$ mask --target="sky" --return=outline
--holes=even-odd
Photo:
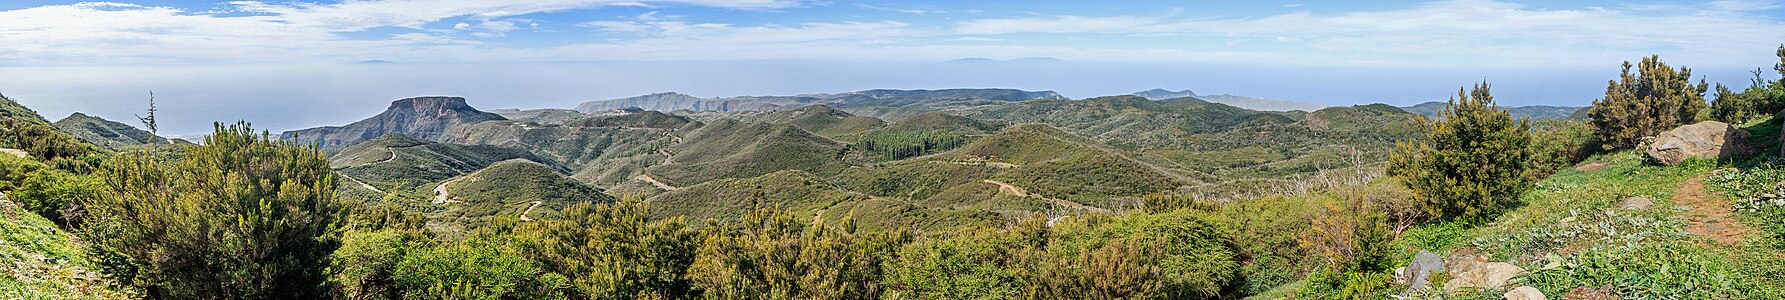
[[[426,95],[464,96],[478,108],[568,108],[584,101],[675,91],[706,97],[840,92],[878,88],[920,89],[985,87],[1052,90],[1074,98],[1124,94],[1154,88],[1259,97],[1336,105],[1441,101],[1474,82],[1490,81],[1500,105],[1589,105],[1617,75],[1621,62],[1655,54],[1707,81],[1745,88],[1753,71],[1780,62],[1773,52],[1785,42],[1785,4],[1767,0],[1697,1],[873,1],[741,0],[473,0],[217,1],[121,0],[114,2],[0,0],[0,92],[53,119],[78,111],[122,121],[143,110],[153,90],[166,134],[208,132],[211,122],[245,120],[274,131],[343,124],[375,114],[394,99]]]

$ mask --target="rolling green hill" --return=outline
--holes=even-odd
[[[999,129],[1001,126],[940,112],[930,112],[906,118],[882,128],[870,131],[853,140],[859,148],[881,160],[895,160],[932,154],[953,149]]]
[[[762,111],[700,112],[690,112],[691,117],[709,122],[713,122],[723,119],[730,119],[746,123],[789,124],[819,135],[840,140],[848,140],[858,137],[865,132],[886,126],[884,121],[871,117],[859,116],[821,104],[816,104],[789,110]]]
[[[612,202],[615,198],[604,193],[601,189],[583,184],[559,173],[547,166],[523,159],[517,159],[500,162],[483,169],[443,182],[446,196],[435,196],[449,209],[435,214],[436,218],[451,220],[455,219],[462,223],[499,215],[522,216],[522,220],[540,218],[556,218],[560,210],[570,204],[585,202]]]
[[[1556,120],[1577,119],[1584,115],[1580,113],[1587,107],[1576,107],[1554,106],[1538,105],[1534,106],[1505,107],[1514,118],[1521,117],[1537,120],[1551,119]],[[1408,112],[1423,115],[1429,118],[1437,118],[1437,112],[1449,106],[1444,102],[1433,101],[1400,108]]]
[[[686,117],[671,115],[656,111],[645,111],[643,112],[614,115],[604,115],[580,118],[566,122],[562,125],[574,127],[613,127],[636,128],[677,129],[690,124],[693,120]]]
[[[522,150],[492,146],[447,144],[417,139],[398,133],[392,133],[369,141],[348,147],[331,155],[330,160],[331,167],[348,176],[345,181],[358,182],[373,186],[377,189],[392,192],[412,190],[423,185],[437,182],[485,168],[498,162],[514,159],[525,159],[537,161],[549,161]]]
[[[0,94],[0,131],[6,134],[0,134],[0,148],[16,149],[25,151],[31,155],[39,158],[48,159],[75,157],[100,151],[98,147],[83,141],[71,134],[64,132],[33,111]]]
[[[53,123],[58,127],[84,141],[112,150],[121,150],[152,143],[166,144],[170,141],[166,138],[156,136],[149,132],[137,128],[133,126],[77,112]]]
[[[788,124],[745,123],[724,118],[681,136],[683,141],[667,149],[672,155],[667,164],[650,167],[647,173],[673,186],[687,186],[724,178],[748,178],[784,170],[801,170],[821,176],[834,175],[851,164],[845,162],[845,145]]]
[[[456,127],[442,136],[441,141],[463,144],[500,146],[525,150],[574,170],[583,170],[586,166],[638,156],[654,155],[672,140],[669,129],[629,127],[620,127],[553,125],[542,125],[528,122],[506,121],[492,121],[473,125]]]

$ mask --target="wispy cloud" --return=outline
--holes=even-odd
[[[1076,61],[1102,60],[1298,64],[1515,65],[1593,63],[1659,52],[1698,64],[1747,64],[1741,59],[1785,41],[1785,23],[1767,12],[1780,8],[1776,1],[1746,0],[1680,4],[1686,8],[1624,7],[1544,9],[1511,2],[1472,0],[1430,2],[1398,8],[1329,13],[1299,12],[1241,18],[1178,12],[1160,15],[1004,14],[965,7],[916,7],[857,4],[856,8],[924,15],[883,17],[804,15],[800,18],[778,18],[807,4],[792,0],[363,0],[322,3],[272,1],[234,1],[213,12],[115,3],[52,5],[0,12],[0,65],[316,62],[343,62],[377,59],[417,61],[656,60],[766,59],[814,58],[920,60],[971,57],[1053,56]],[[537,15],[591,10],[615,6],[646,7],[651,11],[626,17],[539,21]],[[684,6],[766,12],[777,17],[763,20],[716,18],[710,15],[678,15]],[[500,38],[521,33],[553,32],[558,35],[526,44],[506,43]],[[951,18],[936,18],[944,10],[962,12]]]
[[[1228,44],[1250,39],[1271,39],[1322,50],[1316,55],[1345,54],[1404,58],[1411,61],[1423,56],[1467,57],[1484,62],[1526,61],[1562,62],[1674,50],[1711,61],[1735,52],[1746,53],[1772,48],[1785,38],[1785,24],[1772,18],[1747,15],[1749,11],[1772,8],[1771,2],[1724,1],[1682,10],[1637,13],[1603,8],[1549,10],[1530,8],[1522,4],[1480,0],[1432,2],[1405,9],[1327,14],[1300,12],[1245,19],[1183,19],[1164,17],[1123,15],[1094,17],[1062,15],[960,21],[956,30],[960,34],[993,35],[1028,33],[1126,35],[1170,35],[1224,38]],[[1265,52],[1283,51],[1281,46],[1254,49]]]

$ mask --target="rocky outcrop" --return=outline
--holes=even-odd
[[[1431,274],[1445,272],[1446,270],[1443,259],[1438,255],[1429,251],[1421,250],[1403,271],[1399,274],[1408,286],[1407,291],[1402,293],[1402,296],[1406,296],[1417,291],[1428,288],[1429,279]]]
[[[445,132],[454,127],[496,120],[507,120],[499,115],[477,110],[468,105],[463,97],[418,97],[398,100],[393,102],[386,111],[370,118],[339,127],[322,127],[286,132],[281,135],[282,140],[306,144],[318,144],[323,150],[332,150],[339,149],[391,133],[402,133],[412,137],[427,140],[436,140]]]
[[[1621,209],[1628,210],[1643,210],[1648,208],[1653,205],[1652,200],[1646,197],[1638,196],[1625,199],[1617,206]]]
[[[1456,254],[1449,258],[1445,263],[1451,278],[1444,287],[1446,293],[1454,294],[1461,291],[1500,288],[1505,286],[1517,275],[1524,272],[1524,269],[1512,264],[1503,262],[1489,262],[1485,256]]]
[[[1503,299],[1510,300],[1547,300],[1547,297],[1538,289],[1528,286],[1521,286],[1511,290],[1503,294]]]
[[[26,158],[30,156],[30,154],[24,150],[5,148],[0,148],[0,154],[8,155],[13,156],[19,158]]]
[[[1648,158],[1663,165],[1676,165],[1690,158],[1707,159],[1735,159],[1752,155],[1753,149],[1747,142],[1749,134],[1745,131],[1725,123],[1713,121],[1707,121],[1684,126],[1663,132],[1648,145],[1645,152]]]

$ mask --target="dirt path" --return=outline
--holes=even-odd
[[[1751,230],[1736,219],[1732,218],[1733,205],[1731,201],[1707,193],[1703,180],[1708,176],[1700,176],[1685,181],[1673,194],[1673,200],[1675,204],[1691,208],[1686,215],[1689,226],[1687,232],[1708,237],[1727,245],[1734,245],[1739,243]]]
[[[1037,197],[1073,210],[1097,212],[1108,212],[1107,209],[1089,206],[1074,202],[1061,199],[1047,197],[1030,193],[1024,189],[1010,184],[994,180],[986,179],[983,183],[993,184],[999,186],[999,192],[1014,195],[1020,197]]]
[[[350,175],[344,173],[336,172],[341,176],[355,183],[363,188],[371,190],[381,194],[388,194],[388,193],[355,178]]]
[[[532,201],[530,207],[520,213],[519,220],[522,221],[530,221],[534,220],[527,215],[532,211],[541,205],[543,201]]]
[[[666,184],[655,179],[647,174],[640,174],[636,179],[648,182],[661,189],[668,191],[674,191],[679,189],[679,188]]]
[[[450,201],[450,192],[447,190],[449,185],[465,178],[470,177],[471,174],[468,174],[450,179],[438,185],[434,190],[436,194],[434,199],[430,202],[437,204],[453,203],[458,201]]]

